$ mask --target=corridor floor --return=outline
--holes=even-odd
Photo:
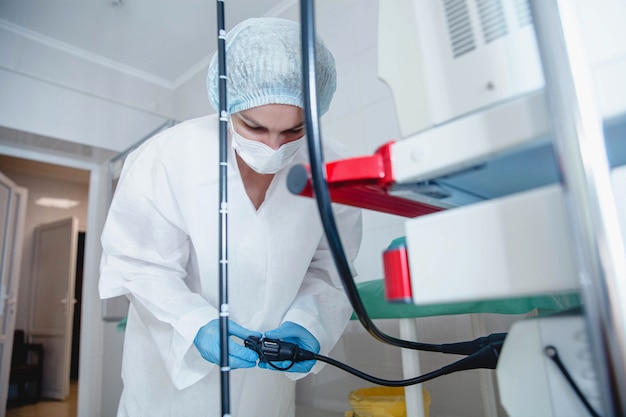
[[[70,394],[66,401],[48,400],[41,401],[35,404],[12,408],[6,411],[6,417],[76,417],[77,411],[77,381],[71,381],[70,388]]]

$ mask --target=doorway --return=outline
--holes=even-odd
[[[87,221],[86,217],[89,193],[89,171],[57,165],[38,162],[31,160],[4,155],[0,155],[0,170],[18,184],[29,190],[29,196],[27,210],[24,245],[24,256],[20,278],[20,292],[18,296],[18,311],[16,319],[16,328],[21,328],[28,331],[29,326],[30,298],[32,268],[33,230],[39,224],[48,222],[63,217],[67,217],[69,213],[80,218],[80,230],[78,236],[78,247],[76,259],[76,277],[74,290],[76,301],[72,323],[73,332],[72,341],[70,375],[72,386],[76,387],[78,380],[80,327],[82,306],[81,301],[83,282],[84,257]],[[77,206],[70,210],[52,207],[44,207],[34,203],[41,197],[57,197],[78,202]],[[73,401],[71,408],[76,409],[76,395],[70,395],[66,401]]]
[[[29,416],[33,417],[42,416],[73,417],[77,417],[77,402],[79,358],[79,351],[80,327],[83,267],[84,252],[85,232],[79,232],[78,237],[75,288],[75,297],[77,300],[74,311],[73,320],[72,347],[70,377],[70,387],[68,397],[63,401],[43,399],[35,404],[9,408],[6,412],[6,417],[24,417]]]

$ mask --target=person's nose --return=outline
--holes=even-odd
[[[278,148],[284,144],[285,139],[283,134],[281,133],[267,133],[264,138],[263,143],[267,146],[268,146],[274,150],[278,149]]]

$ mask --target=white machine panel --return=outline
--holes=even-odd
[[[428,109],[429,120],[422,120],[422,125],[418,127],[412,119],[425,117],[423,111],[412,115],[399,110],[401,130],[404,137],[421,129],[440,124],[494,103],[541,88],[544,84],[528,0],[460,0],[438,1],[424,0],[402,1],[380,1],[379,36],[379,74],[392,86],[398,109],[409,107],[416,110]]]
[[[544,81],[534,33],[528,0],[381,0],[379,15],[379,75],[391,87],[403,139],[393,145],[394,177],[397,183],[432,180],[484,162],[504,152],[513,151],[549,136],[548,111],[543,93]],[[576,4],[588,57],[596,88],[598,106],[605,120],[618,118],[626,114],[626,27],[623,23],[626,6],[624,0],[572,0]]]
[[[579,278],[576,267],[561,187],[555,185],[412,219],[405,223],[406,237],[412,284],[413,300],[415,304],[427,304],[490,299],[577,291],[579,287]]]
[[[502,349],[497,366],[498,385],[501,402],[509,417],[587,417],[591,415],[575,392],[557,366],[545,353],[545,348],[550,345],[556,348],[559,358],[588,402],[599,415],[606,415],[603,410],[598,378],[595,372],[583,317],[577,314],[562,314],[554,316],[527,319],[514,324],[508,334]]]

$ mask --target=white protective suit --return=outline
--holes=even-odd
[[[209,417],[221,415],[219,367],[203,359],[192,342],[200,327],[218,317],[219,141],[217,116],[213,115],[184,122],[157,135],[128,156],[108,216],[102,237],[103,255],[101,266],[100,294],[103,299],[126,294],[131,301],[125,336],[122,374],[124,387],[117,417]],[[328,353],[342,333],[352,312],[328,248],[314,199],[292,195],[286,188],[287,168],[276,174],[259,209],[255,210],[244,190],[231,149],[228,174],[229,239],[228,243],[230,319],[251,330],[263,332],[276,328],[284,321],[291,321],[304,327],[320,341],[322,355]],[[231,415],[245,417],[278,417],[294,415],[295,380],[306,375],[266,370],[256,368],[231,370]],[[338,205],[333,208],[347,256],[351,263],[356,256],[361,237],[361,210]],[[324,156],[327,161],[340,158],[334,145],[325,144]],[[298,152],[293,163],[309,163],[306,143]],[[318,363],[312,371],[318,371],[322,364]]]

